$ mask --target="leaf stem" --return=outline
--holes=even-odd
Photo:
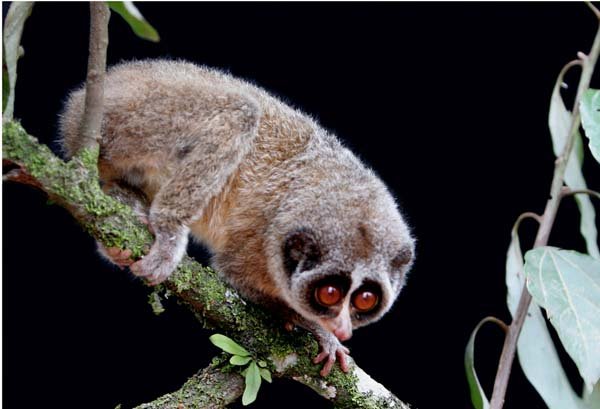
[[[518,217],[513,226],[512,232],[513,234],[517,234],[519,228],[522,221],[530,218],[535,220],[539,223],[543,222],[542,221],[542,217],[536,213],[532,212],[524,212]]]
[[[568,71],[572,68],[576,66],[583,66],[583,63],[581,59],[575,59],[564,65],[560,72],[558,77],[557,82],[564,85],[564,80],[563,82],[564,77]]]
[[[580,194],[586,194],[595,198],[600,199],[600,192],[588,189],[580,189],[574,190],[564,186],[561,192],[561,196],[564,197]]]
[[[509,326],[501,320],[497,318],[492,316],[489,316],[484,318],[481,322],[482,323],[492,322],[496,324],[506,333],[508,332],[509,328]]]
[[[590,1],[585,1],[586,5],[590,8],[597,18],[600,20],[600,10],[593,5]]]
[[[570,67],[581,64],[582,70],[572,115],[572,119],[567,141],[561,154],[556,161],[550,193],[550,198],[547,203],[537,232],[533,248],[544,246],[548,243],[549,236],[559,207],[567,163],[575,140],[575,136],[580,125],[580,116],[579,103],[584,92],[589,86],[596,62],[600,53],[600,26],[594,40],[589,56],[582,55],[580,60],[571,61],[562,69],[559,80]],[[517,346],[517,342],[531,302],[531,296],[524,285],[514,318],[506,335],[495,379],[490,409],[501,409],[504,403],[507,386]]]

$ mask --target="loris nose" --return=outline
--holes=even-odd
[[[342,342],[347,340],[351,338],[352,334],[352,330],[341,328],[339,328],[334,331],[334,335]]]

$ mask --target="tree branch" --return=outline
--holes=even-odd
[[[600,27],[599,27],[589,56],[581,55],[582,71],[574,105],[571,124],[567,140],[561,155],[557,158],[550,191],[550,196],[541,219],[534,244],[534,248],[547,245],[562,196],[566,168],[580,123],[580,102],[584,91],[588,89],[596,62],[600,53]],[[496,375],[490,408],[499,409],[503,407],[507,386],[517,346],[517,342],[531,302],[531,296],[524,284],[516,312],[513,320],[506,335]],[[570,62],[568,67],[572,66],[575,62]]]
[[[134,409],[172,409],[191,408],[204,408],[219,409],[224,408],[229,404],[235,402],[242,394],[244,390],[244,380],[242,376],[236,373],[230,373],[222,372],[219,368],[219,362],[216,362],[190,378],[183,386],[180,390],[163,396],[152,402],[143,404]]]
[[[319,367],[313,364],[311,359],[318,351],[318,345],[311,333],[296,328],[292,333],[284,331],[284,323],[258,307],[245,301],[211,269],[200,265],[186,256],[171,277],[159,289],[177,297],[184,302],[201,322],[218,328],[241,344],[256,357],[266,361],[274,376],[291,378],[309,386],[341,408],[409,408],[405,404],[352,363],[350,372],[345,374],[336,367],[326,379],[319,375]],[[96,163],[93,150],[85,149],[67,164],[55,156],[45,145],[41,145],[17,123],[12,121],[5,124],[3,131],[3,159],[18,166],[20,171],[29,177],[20,180],[40,188],[48,194],[53,201],[68,209],[71,213],[88,232],[107,247],[117,247],[131,250],[134,258],[138,258],[148,250],[153,240],[146,226],[141,223],[130,208],[103,193],[98,183]],[[193,394],[203,388],[184,387],[179,393]]]
[[[104,82],[106,67],[106,59],[108,43],[108,24],[110,16],[110,12],[109,8],[105,2],[90,2],[90,26],[89,49],[86,85],[85,107],[82,119],[80,131],[83,142],[81,148],[98,149],[98,142],[101,138],[101,127],[103,114],[104,98]]]

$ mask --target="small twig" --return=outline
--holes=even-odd
[[[555,163],[555,167],[550,194],[550,198],[547,203],[535,238],[534,248],[545,246],[548,242],[549,237],[559,207],[567,163],[573,147],[577,131],[580,125],[580,118],[579,103],[584,92],[589,86],[596,62],[600,53],[600,29],[599,27],[589,55],[584,59],[572,61],[565,66],[559,76],[560,82],[568,69],[576,65],[582,65],[582,71],[573,109],[572,120],[566,143],[562,152]],[[490,409],[499,409],[503,407],[507,386],[517,346],[517,342],[531,302],[531,296],[524,285],[515,315],[505,339],[495,380]]]
[[[90,28],[89,51],[86,87],[85,107],[82,119],[80,130],[83,142],[82,147],[92,149],[97,148],[101,137],[101,127],[103,114],[104,94],[104,80],[106,68],[106,59],[108,43],[108,23],[110,16],[110,11],[105,2],[90,2],[90,19],[91,23]]]
[[[561,197],[565,197],[580,194],[586,194],[595,198],[600,199],[600,192],[588,189],[576,189],[578,190],[569,189],[571,188],[564,186],[561,192]]]

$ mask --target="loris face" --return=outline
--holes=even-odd
[[[288,301],[295,310],[307,319],[318,323],[341,341],[345,341],[351,337],[353,329],[366,325],[379,319],[392,305],[404,283],[404,276],[411,263],[413,251],[413,244],[410,238],[400,239],[385,246],[375,243],[375,238],[371,237],[362,245],[372,248],[368,252],[343,243],[328,243],[327,238],[321,237],[308,227],[292,230],[286,237],[282,247],[284,268],[287,274]],[[355,241],[365,240],[366,236]],[[363,231],[359,236],[367,235]]]

